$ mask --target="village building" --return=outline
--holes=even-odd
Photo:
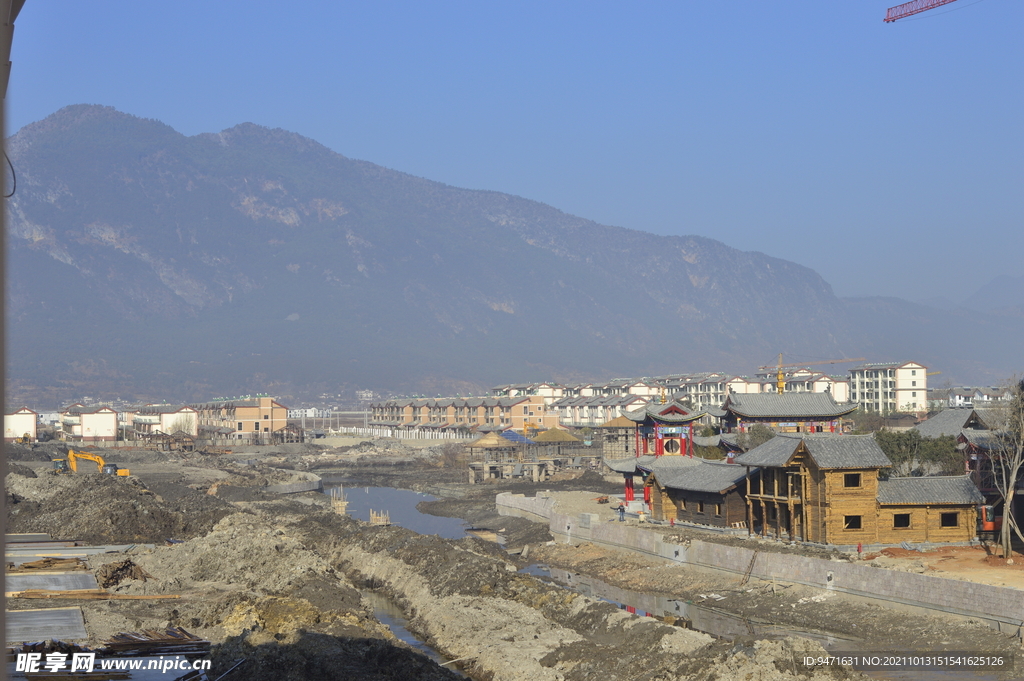
[[[87,407],[77,402],[61,410],[60,415],[60,423],[63,439],[81,442],[101,442],[116,441],[118,434],[118,412],[112,408],[105,406]]]
[[[142,437],[155,434],[174,435],[180,433],[194,438],[198,436],[199,430],[199,413],[195,408],[185,405],[146,405],[121,412],[119,416],[126,428],[132,435]]]
[[[256,397],[233,400],[217,400],[206,403],[188,405],[198,414],[198,426],[200,430],[218,433],[230,432],[233,439],[248,440],[255,443],[272,441],[272,434],[287,426],[287,408],[268,395]]]
[[[840,433],[844,431],[843,418],[857,409],[857,405],[838,405],[829,393],[804,393],[766,394],[730,394],[720,409],[709,409],[708,413],[719,418],[723,433],[746,433],[755,425],[763,425],[778,433]]]
[[[602,454],[605,459],[623,459],[636,456],[635,443],[635,423],[624,416],[619,416],[596,427],[601,441]]]
[[[639,455],[652,454],[656,456],[679,454],[693,455],[693,441],[695,422],[706,414],[701,411],[697,411],[678,400],[665,403],[660,402],[647,404],[643,408],[627,412],[623,415],[634,423],[634,450]]]
[[[371,416],[370,427],[397,428],[412,430],[448,430],[482,432],[513,430],[526,434],[548,429],[558,424],[557,411],[548,407],[542,395],[525,395],[516,397],[464,398],[395,398],[370,404]]]
[[[947,408],[918,423],[914,427],[922,437],[935,438],[943,436],[958,437],[963,430],[989,430],[989,427],[981,413],[971,408]]]
[[[11,413],[4,415],[4,442],[13,442],[19,439],[28,442],[36,442],[38,438],[37,426],[38,422],[38,413],[26,407],[22,407]]]
[[[574,428],[597,427],[617,417],[622,416],[625,412],[637,409],[648,403],[649,398],[636,395],[618,395],[612,396],[564,397],[552,403],[550,408],[557,411],[560,426]]]
[[[886,363],[866,363],[849,370],[850,378],[850,401],[857,404],[865,411],[875,412],[884,414],[896,411],[926,411],[928,402],[927,367],[917,362],[904,362]]]
[[[951,478],[895,478],[881,481],[879,471],[892,466],[871,435],[779,435],[736,458],[735,463],[749,467],[746,499],[748,530],[752,533],[825,544],[844,545],[934,541],[953,542],[969,541],[976,536],[976,505],[982,498],[966,476]]]
[[[743,466],[731,463],[697,459],[698,465],[654,468],[643,484],[651,491],[644,496],[650,498],[652,518],[672,523],[683,522],[720,527],[746,528],[747,507],[744,497],[746,485],[747,469]]]

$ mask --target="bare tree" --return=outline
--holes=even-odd
[[[1024,543],[1024,535],[1013,513],[1013,507],[1016,490],[1021,481],[1021,473],[1024,466],[1024,378],[1013,384],[1011,400],[1001,411],[998,427],[994,434],[990,459],[995,485],[1003,501],[1003,521],[1000,538],[1004,557],[1009,558],[1011,554],[1012,532]]]

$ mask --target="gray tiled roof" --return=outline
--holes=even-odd
[[[873,435],[802,435],[780,434],[763,444],[736,458],[735,462],[743,465],[776,467],[785,465],[796,451],[801,441],[805,443],[809,453],[819,467],[825,469],[862,468],[879,468],[888,467],[892,465],[874,439]]]
[[[965,440],[979,449],[990,450],[997,448],[999,445],[999,440],[996,432],[988,430],[967,430],[961,431],[960,435]]]
[[[880,504],[955,504],[962,505],[984,503],[984,497],[967,476],[935,476],[933,477],[919,477],[893,478],[879,482],[877,499]]]
[[[698,411],[689,406],[673,403],[650,403],[639,409],[624,412],[624,416],[635,422],[639,423],[645,421],[649,416],[665,423],[687,423],[695,420],[704,415],[704,412]],[[676,414],[660,415],[658,414],[674,405],[690,413],[685,416]]]
[[[604,459],[605,464],[614,471],[622,473],[635,473],[638,465],[643,464],[649,466],[656,457],[652,456],[642,456],[640,457],[630,457],[622,459]]]
[[[945,435],[957,436],[973,413],[973,409],[953,408],[948,408],[932,416],[926,420],[916,425],[915,428],[921,436],[933,438]]]
[[[768,466],[772,467],[783,466],[788,462],[798,448],[802,438],[779,435],[764,443],[735,458],[736,463],[748,466]]]
[[[653,474],[664,487],[692,491],[719,493],[725,492],[736,485],[746,477],[746,467],[733,464],[720,463],[698,460],[700,465],[666,470],[656,469]]]
[[[163,414],[176,413],[186,409],[190,409],[190,407],[183,405],[149,405],[145,406],[139,407],[134,411],[139,414]]]
[[[722,408],[740,416],[761,418],[774,417],[785,419],[802,417],[819,418],[827,418],[838,417],[852,412],[857,409],[857,405],[838,405],[829,393],[786,393],[782,395],[768,393],[766,394],[730,394]]]
[[[651,471],[658,472],[672,471],[695,466],[700,464],[704,459],[682,455],[663,455],[654,458],[654,461],[648,464],[637,464],[640,468]]]

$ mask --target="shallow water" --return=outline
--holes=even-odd
[[[420,502],[437,500],[433,496],[415,491],[385,487],[344,487],[344,493],[348,503],[347,512],[349,516],[366,522],[370,520],[370,509],[376,513],[387,511],[390,517],[391,524],[409,529],[421,534],[432,534],[448,539],[458,539],[467,536],[468,523],[460,519],[435,516],[421,513],[416,507]],[[324,492],[329,495],[337,485],[325,486]]]
[[[458,668],[450,664],[444,664],[450,661],[407,629],[408,622],[401,608],[385,595],[370,591],[361,591],[362,597],[373,607],[375,619],[388,626],[398,639],[408,644],[438,664],[442,664],[457,674],[464,676]]]

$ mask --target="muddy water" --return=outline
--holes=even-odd
[[[408,622],[401,608],[385,595],[370,591],[364,590],[360,592],[365,600],[373,607],[375,619],[388,626],[398,639],[408,644],[435,662],[444,666],[461,676],[466,676],[454,665],[446,664],[450,661],[408,630],[407,626]]]
[[[403,527],[421,534],[432,534],[448,539],[458,539],[467,536],[467,523],[461,519],[433,516],[421,513],[415,506],[421,502],[437,500],[433,496],[409,490],[384,487],[346,487],[343,491],[348,502],[347,512],[349,516],[366,522],[370,521],[370,510],[379,513],[385,510],[389,515],[391,524]],[[324,492],[329,495],[337,485],[325,485]]]
[[[549,582],[591,597],[607,601],[634,614],[661,619],[669,616],[683,619],[689,628],[707,633],[718,638],[731,639],[742,636],[752,636],[762,638],[782,638],[788,636],[797,636],[814,640],[833,653],[841,652],[854,653],[866,650],[861,642],[825,631],[809,631],[778,626],[770,623],[739,617],[713,605],[717,602],[715,593],[708,593],[703,603],[699,604],[630,591],[609,585],[597,579],[540,564],[534,564],[520,570]],[[870,671],[865,673],[869,678],[890,681],[996,681],[997,675],[956,671],[908,671]]]

